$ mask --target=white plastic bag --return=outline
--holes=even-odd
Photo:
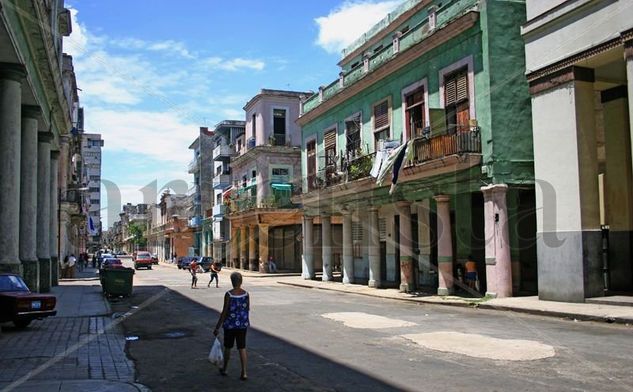
[[[212,345],[208,358],[210,362],[219,367],[223,366],[224,357],[223,359],[223,352],[222,345],[219,339],[215,338],[215,340],[213,344]]]

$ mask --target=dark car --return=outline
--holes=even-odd
[[[178,259],[177,264],[178,269],[187,269],[189,265],[193,260],[196,257],[187,256],[185,256]]]
[[[13,322],[16,327],[20,328],[24,328],[28,326],[32,320],[56,315],[56,297],[52,295],[32,293],[19,275],[5,273],[0,275],[0,322]]]
[[[105,269],[108,268],[123,268],[123,265],[121,260],[119,259],[110,257],[103,260],[101,267],[101,268]]]
[[[199,257],[198,259],[198,263],[202,268],[205,271],[203,272],[207,272],[210,270],[211,266],[213,263],[213,258],[211,257]]]

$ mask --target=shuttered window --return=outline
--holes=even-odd
[[[352,240],[355,241],[362,241],[363,239],[363,228],[361,222],[352,222]]]
[[[361,146],[360,125],[361,120],[360,115],[358,115],[350,119],[345,121],[346,131],[346,151],[354,155],[359,152]]]
[[[324,135],[324,148],[326,160],[326,166],[329,166],[335,164],[336,148],[336,129],[328,130]]]
[[[389,104],[388,100],[386,100],[374,106],[373,112],[374,116],[374,131],[378,131],[385,127],[388,127],[390,122],[389,119]]]
[[[469,128],[470,112],[468,81],[468,75],[467,68],[462,68],[446,77],[444,85],[445,97],[445,104],[447,128],[450,133],[467,130]]]

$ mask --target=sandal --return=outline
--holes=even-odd
[[[245,375],[241,375],[240,378],[240,380],[244,381],[248,379],[249,378]]]
[[[222,376],[227,376],[227,374],[226,370],[225,370],[221,368],[220,367],[219,371]]]

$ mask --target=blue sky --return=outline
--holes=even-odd
[[[244,119],[243,105],[262,88],[287,89],[302,91],[315,90],[337,78],[339,70],[336,65],[342,49],[398,5],[398,0],[363,0],[351,1],[329,0],[276,0],[268,2],[253,0],[231,2],[215,0],[187,0],[179,2],[151,0],[66,0],[73,16],[73,34],[64,41],[65,52],[73,55],[81,102],[85,109],[86,132],[102,133],[104,140],[102,179],[115,183],[121,192],[123,202],[144,202],[140,189],[155,181],[159,188],[173,180],[192,181],[186,166],[193,156],[188,147],[195,138],[200,126],[212,126],[223,119]],[[107,207],[107,195],[104,191],[101,204]]]

